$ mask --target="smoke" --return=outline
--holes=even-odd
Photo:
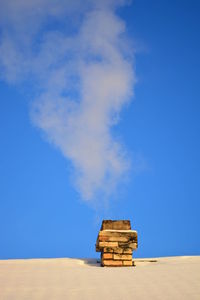
[[[1,79],[13,84],[20,84],[26,81],[32,82],[36,97],[32,102],[31,115],[33,123],[43,131],[50,142],[54,144],[73,165],[73,181],[82,198],[91,202],[97,196],[107,197],[116,190],[117,185],[124,176],[129,168],[129,160],[123,148],[112,134],[112,127],[118,123],[121,108],[132,99],[135,76],[132,64],[133,58],[133,50],[126,36],[126,25],[118,16],[115,10],[120,6],[125,5],[127,1],[108,0],[100,1],[91,0],[87,1],[57,0],[52,1],[48,0],[2,0],[0,16],[0,63]]]

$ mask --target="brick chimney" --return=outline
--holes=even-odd
[[[135,230],[131,230],[131,224],[129,220],[103,220],[102,225],[97,238],[96,245],[96,251],[101,253],[101,266],[117,266],[115,267],[123,266],[132,266],[134,265],[132,257],[133,250],[136,250],[138,246],[137,237],[137,233]]]

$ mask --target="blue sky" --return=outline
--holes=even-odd
[[[126,35],[135,50],[134,59],[134,74],[137,78],[137,82],[134,86],[134,97],[130,96],[130,103],[123,102],[118,123],[112,129],[112,137],[119,140],[127,152],[128,159],[132,160],[131,169],[125,173],[126,182],[118,177],[118,187],[109,193],[107,205],[102,204],[106,190],[97,195],[95,200],[87,201],[81,198],[90,195],[91,190],[86,191],[74,185],[73,163],[63,155],[61,147],[54,140],[51,144],[39,125],[32,122],[31,107],[34,96],[40,92],[34,86],[44,79],[38,76],[36,82],[30,74],[22,74],[22,82],[4,75],[5,70],[1,66],[0,99],[0,183],[0,259],[46,257],[98,257],[94,247],[97,235],[103,218],[114,219],[130,219],[134,230],[138,230],[139,249],[133,254],[138,257],[149,257],[179,255],[200,255],[199,226],[200,194],[199,190],[200,180],[200,142],[199,135],[200,129],[199,78],[200,62],[199,55],[200,45],[199,34],[200,22],[199,18],[200,6],[199,1],[182,1],[178,0],[160,1],[135,0],[131,5],[118,8],[116,13],[126,24]],[[65,36],[69,35],[67,23],[62,31],[57,21],[48,18],[49,29],[59,28]],[[79,26],[75,19],[70,26]],[[102,180],[100,188],[107,182]],[[123,170],[124,161],[120,163]],[[20,69],[27,67],[21,64]],[[1,27],[6,26],[1,21]],[[69,60],[69,56],[62,59]]]

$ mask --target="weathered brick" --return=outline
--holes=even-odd
[[[130,248],[134,250],[137,249],[138,245],[137,242],[131,242],[125,243],[127,242],[122,243],[124,242],[119,242],[119,247],[124,248]]]
[[[113,251],[114,253],[119,254],[131,254],[132,255],[133,250],[130,248],[114,248]]]
[[[99,236],[99,243],[100,241],[113,242],[129,242],[130,238],[127,236],[128,237],[124,236]]]
[[[103,261],[105,259],[113,259],[113,254],[111,253],[102,253],[102,257]]]
[[[129,230],[131,229],[131,225],[129,220],[103,220],[102,225],[101,231],[102,230],[108,229],[121,230]]]
[[[102,265],[105,266],[117,266],[115,267],[119,266],[119,267],[123,265],[122,262],[122,261],[107,260],[102,260]]]
[[[108,253],[106,252],[110,253],[113,253],[115,248],[108,247],[104,247],[103,249],[103,253]]]
[[[129,260],[126,261],[125,259],[123,262],[124,267],[125,266],[133,266],[132,259],[131,261]]]
[[[132,256],[133,250],[130,248],[126,248],[124,249],[123,250],[123,254],[131,254]]]
[[[99,248],[104,247],[118,247],[118,242],[99,242]]]
[[[111,237],[116,236],[129,237],[130,240],[135,239],[133,240],[137,240],[137,232],[133,230],[102,230],[100,231],[99,232],[99,236],[113,236]]]
[[[114,260],[131,260],[132,262],[132,255],[128,254],[127,255],[125,254],[115,254],[114,252],[113,256]]]

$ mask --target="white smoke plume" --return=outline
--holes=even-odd
[[[130,101],[133,95],[133,89],[135,82],[135,75],[132,63],[133,57],[133,50],[126,36],[126,29],[125,24],[117,15],[116,10],[119,6],[124,5],[126,1],[108,0],[92,0],[88,1],[68,0],[0,0],[1,9],[0,14],[0,65],[1,79],[13,84],[31,81],[37,95],[33,102],[31,114],[34,124],[44,131],[50,142],[52,142],[73,165],[75,186],[84,200],[93,201],[99,194],[107,198],[116,188],[121,179],[129,168],[129,161],[123,149],[113,136],[111,132],[112,127],[119,122],[119,114],[123,106]]]

